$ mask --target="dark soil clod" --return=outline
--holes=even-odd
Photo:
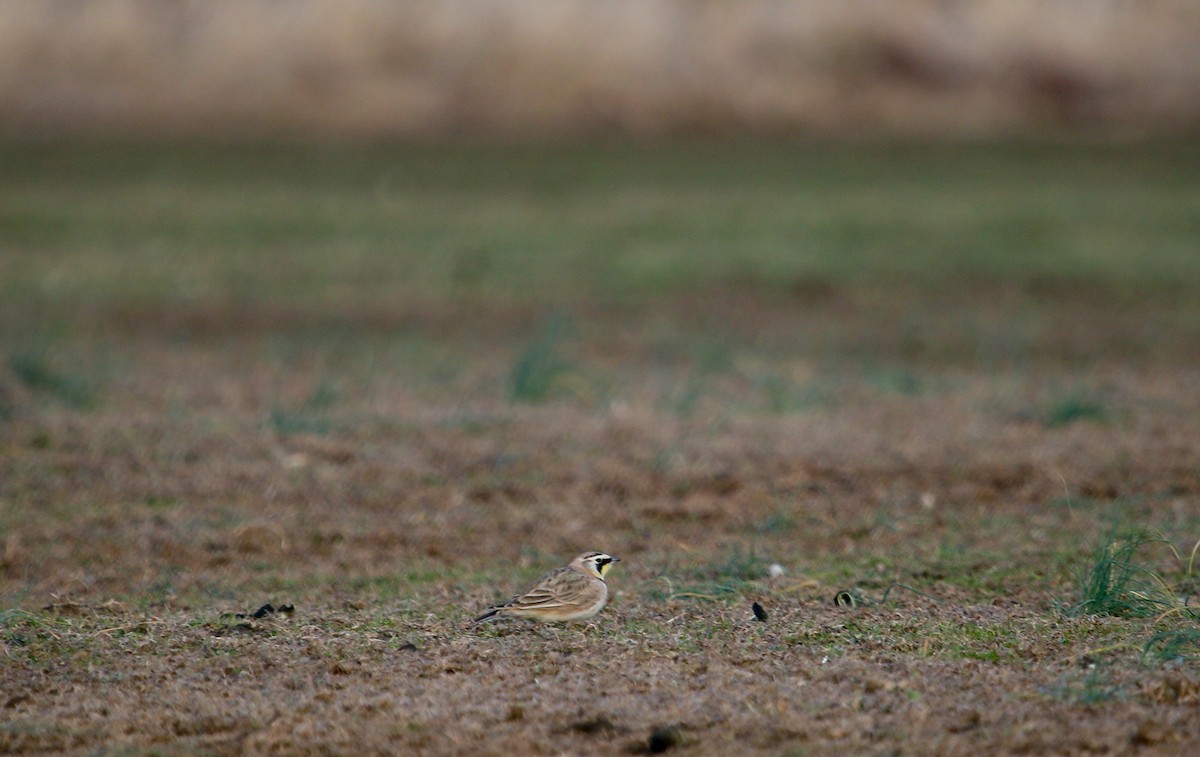
[[[682,743],[682,735],[678,727],[674,726],[661,726],[654,729],[649,738],[646,749],[648,753],[655,754],[662,753]]]
[[[8,698],[3,705],[3,709],[10,709],[30,700],[31,696],[27,693],[22,692],[13,695]]]
[[[768,619],[768,614],[761,604],[757,602],[753,602],[751,608],[755,618],[757,621],[765,623]]]
[[[610,719],[604,716],[598,716],[587,720],[578,721],[570,724],[570,730],[583,734],[595,734],[597,733],[616,730],[616,727]]]
[[[246,619],[261,619],[269,615],[279,613],[291,615],[295,610],[294,605],[290,604],[281,605],[277,608],[270,603],[265,603],[252,613],[227,613],[221,616],[225,618]]]

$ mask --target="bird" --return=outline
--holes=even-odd
[[[589,551],[581,554],[569,563],[546,574],[510,600],[500,605],[493,606],[475,619],[473,623],[480,623],[503,615],[533,619],[537,621],[554,622],[588,619],[600,612],[607,603],[609,593],[605,578],[613,563],[621,559],[599,551]]]

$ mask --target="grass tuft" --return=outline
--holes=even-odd
[[[830,382],[817,379],[796,383],[780,374],[770,374],[760,379],[758,383],[764,396],[767,412],[778,415],[783,415],[808,411],[831,405],[834,400]]]
[[[867,382],[876,389],[882,392],[910,396],[919,395],[926,386],[919,376],[911,371],[901,368],[892,368],[890,369],[879,369],[868,371],[866,375]]]
[[[738,546],[733,546],[727,550],[723,558],[708,568],[709,574],[716,578],[737,581],[749,581],[760,580],[766,577],[769,561],[758,553],[753,547],[745,548]]]
[[[686,572],[678,588],[668,579],[669,590],[667,599],[690,598],[710,600],[735,597],[752,588],[755,583],[766,578],[770,561],[758,554],[754,548],[735,546],[728,549],[722,557],[709,564],[698,566]]]
[[[561,356],[561,344],[570,330],[570,323],[565,317],[555,316],[550,319],[542,330],[517,356],[509,375],[509,397],[511,401],[533,403],[545,401],[566,386],[566,381],[574,372],[572,363]]]
[[[1096,666],[1090,670],[1080,683],[1064,683],[1050,690],[1051,695],[1058,699],[1089,707],[1096,706],[1124,698],[1124,692],[1118,683],[1114,683],[1111,673],[1100,666]]]
[[[316,386],[308,397],[299,405],[293,408],[285,408],[277,404],[271,410],[268,417],[269,426],[281,434],[298,434],[302,433],[324,435],[330,432],[332,425],[330,409],[339,396],[335,388],[329,381],[322,381]]]
[[[780,510],[751,525],[751,530],[756,533],[763,534],[775,534],[788,532],[794,530],[797,525],[795,518],[784,510]]]
[[[670,393],[673,403],[673,411],[679,418],[688,418],[694,414],[704,396],[711,378],[732,371],[734,366],[732,353],[728,346],[718,341],[702,341],[694,346],[691,357],[692,368],[687,378],[677,390]]]
[[[1091,567],[1080,575],[1081,600],[1069,609],[1071,615],[1101,615],[1140,618],[1156,616],[1179,608],[1182,604],[1177,595],[1158,572],[1137,561],[1140,552],[1155,544],[1170,544],[1161,536],[1146,527],[1113,527],[1094,551]]]
[[[1074,393],[1055,400],[1046,411],[1043,417],[1043,422],[1046,427],[1052,428],[1061,427],[1079,421],[1102,422],[1108,418],[1109,414],[1103,403],[1089,395],[1081,393]]]
[[[58,367],[45,349],[29,349],[15,352],[9,356],[8,364],[14,375],[32,391],[48,395],[71,408],[83,410],[94,408],[98,401],[100,382],[94,375],[87,375],[77,370],[68,370]]]
[[[1163,662],[1179,661],[1188,662],[1200,661],[1200,628],[1177,628],[1156,633],[1147,642],[1143,650],[1146,655]]]

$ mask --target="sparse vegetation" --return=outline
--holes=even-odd
[[[1200,750],[1193,724],[1199,682],[1196,591],[1197,533],[1195,344],[1200,333],[1195,146],[812,146],[757,143],[547,148],[41,146],[0,147],[6,170],[0,220],[24,220],[0,238],[0,389],[12,410],[0,429],[0,752],[359,753],[613,753],[646,748],[655,729],[678,723],[679,754],[879,753],[891,751],[1057,753]],[[590,623],[545,628],[512,621],[473,630],[468,619],[573,553],[595,547],[618,554],[611,605]],[[1054,406],[1074,388],[1102,405],[1103,419],[1072,409],[1051,429]],[[99,400],[80,413],[62,379],[96,383]],[[120,371],[94,366],[110,348]],[[1019,360],[993,355],[1016,342]]]
[[[539,402],[550,398],[552,394],[567,390],[568,378],[573,375],[574,367],[562,354],[562,342],[570,330],[569,321],[561,315],[549,319],[540,333],[518,353],[510,372],[508,385],[510,399],[520,402]]]

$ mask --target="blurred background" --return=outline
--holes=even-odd
[[[448,138],[604,135],[873,134],[988,136],[1049,130],[1127,135],[1193,132],[1200,123],[1200,4],[1188,0],[493,0],[0,0],[0,126],[11,132],[127,132],[158,135],[261,135]]]

